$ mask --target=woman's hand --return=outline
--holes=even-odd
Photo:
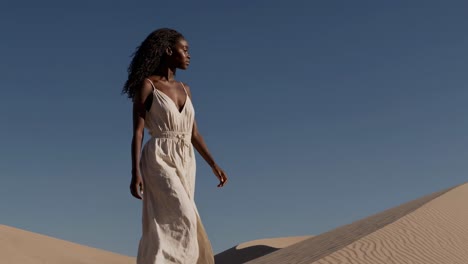
[[[215,164],[212,168],[213,172],[219,180],[221,182],[216,186],[218,187],[222,187],[226,184],[228,179],[225,173],[220,167]]]
[[[143,189],[143,182],[141,176],[139,176],[133,175],[132,178],[130,186],[130,190],[133,197],[134,196],[136,198],[141,200],[142,199]]]

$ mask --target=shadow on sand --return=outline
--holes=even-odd
[[[277,248],[261,245],[257,245],[240,249],[236,249],[236,247],[231,248],[216,255],[215,258],[215,264],[241,264],[268,254],[278,250],[281,248]]]

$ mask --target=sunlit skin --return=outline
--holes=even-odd
[[[167,48],[165,51],[165,63],[163,63],[156,69],[152,75],[148,77],[154,84],[156,88],[168,96],[175,104],[178,108],[179,112],[183,109],[187,99],[187,96],[181,84],[174,79],[175,74],[177,69],[184,70],[188,68],[190,61],[189,47],[188,42],[181,37],[173,48]],[[133,105],[133,128],[132,151],[132,178],[130,186],[131,194],[138,199],[142,199],[142,195],[144,188],[138,164],[143,140],[146,111],[150,109],[153,97],[151,96],[153,89],[149,82],[145,81],[140,89],[135,94]],[[223,187],[227,182],[227,174],[219,167],[210,153],[204,140],[197,127],[196,121],[194,119],[191,141],[194,147],[208,164],[219,181],[218,187]],[[192,99],[190,87],[184,83],[184,85],[187,90],[188,96]]]

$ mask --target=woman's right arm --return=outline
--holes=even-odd
[[[152,90],[151,84],[147,81],[144,81],[142,86],[140,90],[136,92],[133,102],[133,134],[131,147],[132,167],[132,177],[130,187],[131,194],[138,199],[142,199],[143,187],[143,183],[142,178],[140,172],[140,165],[139,167],[141,150],[144,134],[144,127],[146,114],[146,110],[145,103],[148,97]]]

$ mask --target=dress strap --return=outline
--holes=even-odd
[[[153,83],[150,79],[146,78],[144,79],[147,80],[148,80],[152,86],[153,87],[153,91],[156,90],[156,89]]]
[[[183,83],[181,82],[180,82],[182,85],[184,89],[187,96],[188,96],[188,93]]]
[[[147,78],[144,79],[148,81],[149,81],[153,88],[153,90],[157,90],[156,89],[153,82],[149,79]],[[181,82],[179,83],[181,83],[184,90],[188,97],[188,93],[183,83]]]

